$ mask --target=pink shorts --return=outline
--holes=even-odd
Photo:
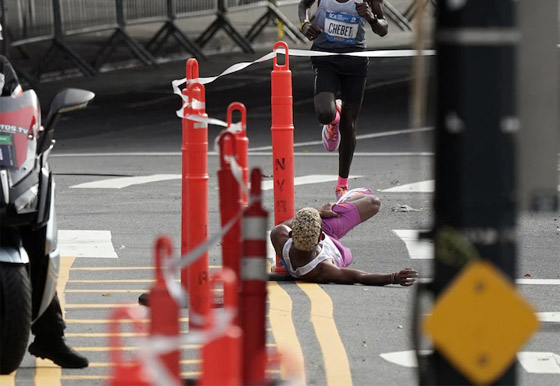
[[[341,253],[343,262],[343,267],[350,265],[353,259],[350,249],[342,245],[339,240],[340,239],[361,222],[359,213],[355,205],[350,202],[342,202],[344,203],[337,204],[333,206],[332,210],[341,216],[326,219],[322,219],[322,229],[333,241]]]

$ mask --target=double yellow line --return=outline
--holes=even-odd
[[[340,338],[333,314],[333,304],[329,295],[316,284],[297,282],[298,287],[308,296],[311,305],[310,319],[320,346],[324,363],[326,384],[330,386],[352,385],[352,380],[350,368],[345,348]],[[276,282],[268,282],[269,320],[278,351],[283,354],[284,359],[281,364],[280,377],[287,380],[294,380],[300,385],[306,385],[305,362],[303,353],[292,317],[293,306],[291,296]],[[35,385],[48,386],[61,386],[62,374],[61,368],[46,360],[36,359],[36,367],[34,381]],[[69,278],[69,272],[75,257],[62,257],[57,288],[62,309],[66,309],[64,290]],[[15,386],[15,372],[9,375],[0,377],[2,386]]]
[[[333,314],[333,303],[328,294],[320,288],[318,284],[298,282],[298,286],[308,297],[311,303],[310,319],[320,346],[324,363],[326,384],[330,386],[352,386],[352,378],[347,354],[337,329]],[[291,357],[292,368],[281,367],[281,374],[283,379],[295,379],[299,385],[306,385],[306,379],[303,353],[297,336],[292,317],[292,300],[288,293],[275,282],[270,282],[268,286],[269,308],[269,318],[273,334],[279,351]]]

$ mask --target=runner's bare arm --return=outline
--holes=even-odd
[[[321,34],[322,30],[319,26],[312,23],[311,21],[311,17],[309,13],[311,6],[314,4],[315,0],[301,0],[298,6],[298,17],[300,21],[300,30],[309,40],[313,40]]]
[[[291,229],[292,220],[290,219],[276,226],[271,230],[270,235],[271,242],[273,246],[277,256],[282,256],[282,250],[284,245],[289,237],[289,233]]]
[[[363,18],[369,23],[371,27],[373,32],[382,37],[388,34],[388,24],[384,17],[382,8],[383,0],[365,0],[361,3],[356,2],[356,9],[359,15]]]
[[[300,0],[298,7],[298,15],[300,22],[300,23],[310,19],[309,11],[312,5],[314,4],[315,0]]]
[[[411,286],[415,282],[418,272],[412,269],[408,268],[402,270],[397,273],[387,274],[368,273],[363,271],[349,268],[339,268],[329,263],[323,262],[317,267],[320,271],[318,275],[314,275],[317,282],[328,282],[342,284],[360,284],[376,286],[382,286],[390,284],[399,284],[403,286]]]

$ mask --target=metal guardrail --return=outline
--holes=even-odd
[[[156,65],[155,55],[169,39],[173,39],[185,50],[199,59],[206,59],[202,49],[215,36],[218,31],[223,30],[244,52],[254,52],[253,43],[267,25],[273,24],[283,31],[287,37],[296,42],[303,42],[307,41],[296,26],[281,12],[280,7],[292,4],[297,4],[300,0],[94,0],[0,0],[0,20],[4,27],[4,40],[0,46],[0,51],[9,56],[11,49],[15,48],[24,53],[26,45],[46,41],[52,43],[32,74],[21,74],[29,80],[37,82],[55,54],[61,54],[86,76],[94,76],[120,43],[125,44],[134,56],[147,65]],[[113,31],[90,64],[70,48],[66,38],[81,34],[99,33],[104,31]],[[386,16],[404,30],[412,30],[410,22],[415,15],[421,2],[436,4],[434,0],[412,0],[408,8],[402,14],[386,0],[384,0]],[[177,20],[215,15],[215,19],[196,39],[191,40],[177,24]],[[227,14],[262,8],[264,12],[251,26],[243,35],[230,20]],[[163,24],[145,46],[141,44],[126,30],[130,26],[147,24],[159,23]]]
[[[295,42],[306,42],[307,40],[296,25],[294,25],[280,10],[278,6],[297,3],[298,1],[291,0],[287,1],[275,0],[227,0],[228,9],[233,12],[249,8],[254,8],[261,7],[265,8],[264,14],[255,21],[245,36],[250,42],[253,42],[266,26],[272,23],[277,24],[290,39]]]
[[[54,37],[54,18],[51,4],[43,0],[0,0],[0,10],[2,14],[5,38],[8,43],[14,46],[35,42],[49,40]]]

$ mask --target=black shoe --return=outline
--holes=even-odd
[[[49,359],[62,368],[83,368],[88,367],[89,363],[87,358],[81,355],[77,352],[67,345],[63,337],[58,338],[40,339],[35,338],[28,349],[29,353],[37,357]]]
[[[146,307],[149,306],[149,293],[147,292],[142,294],[141,294],[138,299],[138,301],[139,305],[146,306]]]

